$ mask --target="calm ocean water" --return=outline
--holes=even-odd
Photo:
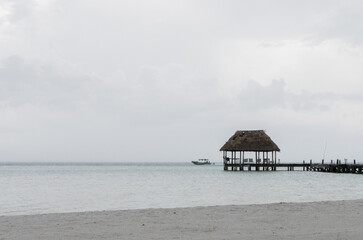
[[[190,164],[170,163],[0,163],[0,215],[38,214],[43,213],[132,209],[204,206],[238,204],[253,204],[283,202],[297,202],[335,200],[363,199],[363,175],[326,173],[297,171],[291,172],[284,171],[270,172],[224,172],[222,166],[195,166]]]

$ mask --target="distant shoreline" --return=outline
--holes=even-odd
[[[106,211],[71,213],[53,213],[36,215],[0,216],[0,238],[8,239],[131,239],[246,239],[361,239],[363,232],[361,226],[363,222],[363,200],[346,200],[342,201],[332,201],[301,203],[282,203],[247,205],[237,205],[202,207],[180,208],[171,208],[128,210]]]

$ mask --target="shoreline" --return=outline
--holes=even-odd
[[[83,212],[63,213],[50,213],[34,215],[0,216],[0,239],[296,239],[360,239],[363,234],[362,226],[363,222],[363,200],[344,200],[340,201],[307,202],[295,203],[278,203],[243,205],[209,206],[205,207],[173,208],[157,208],[126,210]]]
[[[215,205],[210,205],[202,206],[204,205],[194,206],[169,207],[161,207],[139,208],[124,209],[104,210],[93,210],[81,211],[59,212],[52,212],[38,213],[6,215],[0,215],[0,218],[5,217],[27,217],[34,216],[51,215],[74,214],[87,214],[107,212],[110,213],[114,212],[133,211],[156,210],[168,210],[189,209],[198,208],[221,207],[232,207],[255,206],[265,205],[284,204],[298,204],[321,203],[334,203],[332,202],[362,201],[363,205],[363,199],[340,199],[336,200],[330,200],[312,201],[290,202],[271,202],[263,203],[247,204],[249,203],[243,204],[237,204]]]
[[[156,207],[142,208],[120,209],[98,210],[75,211],[55,212],[34,213],[16,214],[0,214],[0,218],[3,217],[17,217],[38,216],[43,215],[64,214],[68,214],[97,213],[106,212],[113,213],[111,212],[130,211],[153,210],[182,209],[198,208],[213,207],[219,207],[248,206],[268,205],[275,204],[295,204],[314,203],[333,202],[356,201],[363,201],[363,199],[339,199],[335,200],[322,200],[314,201],[288,202],[290,201],[282,202],[277,202],[255,203],[237,204],[215,205],[203,205],[191,206],[169,207]]]

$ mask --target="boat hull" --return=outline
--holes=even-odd
[[[192,161],[193,164],[198,165],[211,165],[211,163],[209,162],[204,162]]]

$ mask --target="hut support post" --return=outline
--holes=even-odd
[[[224,171],[228,170],[228,168],[226,164],[227,164],[227,158],[226,160],[227,155],[226,151],[223,151],[223,157],[224,167]]]
[[[275,151],[275,160],[276,166],[277,166],[277,160],[278,162],[279,164],[280,162],[280,160],[278,160],[277,155],[277,151]],[[276,167],[274,167],[276,168],[278,167]],[[278,169],[276,169],[276,170],[277,170]]]
[[[230,162],[228,162],[232,165],[230,165],[231,167],[231,171],[233,171],[233,151],[231,151],[231,153]]]
[[[243,150],[242,163],[242,170],[244,170],[244,152]]]
[[[274,154],[275,156],[274,152],[275,154],[275,151],[272,151],[272,170],[275,171],[276,169],[275,168],[276,160]]]
[[[276,168],[275,170],[276,159],[276,152],[274,151],[272,151],[272,166],[274,167],[272,167],[275,172]]]
[[[236,170],[235,169],[235,153],[236,152],[232,151],[232,171]]]
[[[271,166],[272,169],[270,170],[274,171],[275,170],[274,167],[274,151],[272,151],[271,154],[272,155],[271,158],[271,162],[272,168]]]
[[[233,151],[231,151],[231,158],[230,159],[231,169],[233,172],[233,165],[234,161],[233,158]]]
[[[240,150],[240,171],[244,170],[243,169],[242,160],[242,154]]]
[[[238,152],[234,151],[234,167],[235,165],[234,170],[237,171],[237,153]]]
[[[237,152],[235,152],[235,158],[236,172],[238,170],[239,164],[238,163]]]
[[[274,153],[275,157],[274,155],[274,171],[278,170],[276,169],[277,159],[277,151],[274,151],[275,155]]]

